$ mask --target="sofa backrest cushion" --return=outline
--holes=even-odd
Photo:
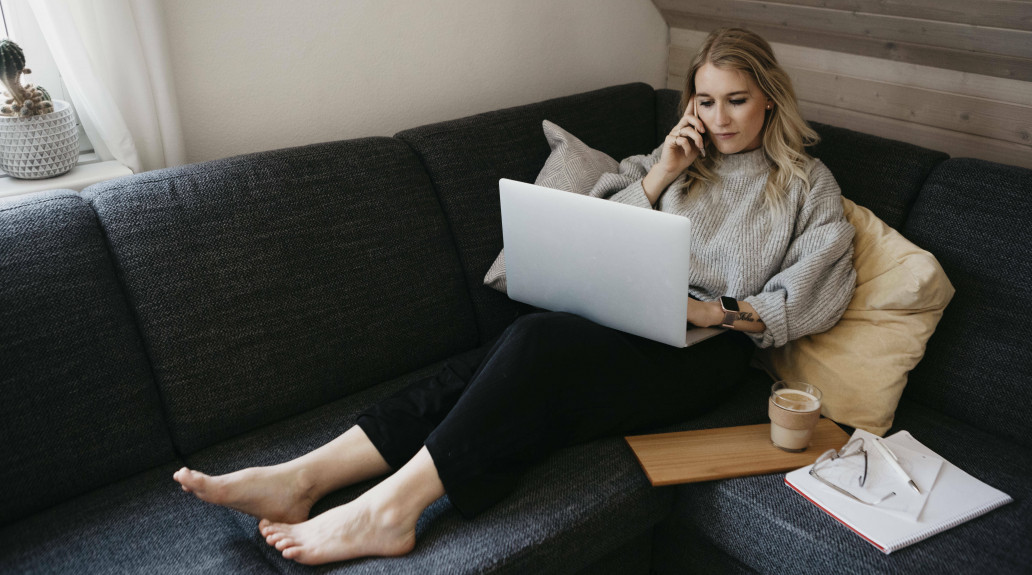
[[[87,491],[169,461],[175,457],[139,334],[118,282],[96,216],[78,194],[70,191],[40,193],[0,202],[0,434],[0,525]]]
[[[669,134],[680,119],[679,108],[682,95],[681,90],[661,89],[656,91],[656,101],[657,107],[656,116],[657,120],[655,145],[658,146],[664,141],[667,134]]]
[[[844,196],[869,209],[892,228],[900,229],[921,187],[935,166],[948,158],[947,154],[906,143],[818,123],[810,123],[821,137],[821,141],[809,150],[812,155],[822,160],[835,176]]]
[[[348,395],[475,345],[477,332],[458,260],[431,184],[417,157],[402,142],[389,138],[368,138],[259,153],[136,175],[85,189],[110,242],[155,369],[155,377],[166,403],[174,442],[185,455],[231,436]]]
[[[396,135],[416,151],[430,175],[455,239],[470,295],[476,310],[481,341],[487,341],[511,323],[526,307],[483,285],[483,277],[502,248],[502,240],[498,182],[501,177],[532,183],[551,152],[543,132],[542,120],[550,120],[591,147],[618,159],[651,151],[656,145],[655,93],[649,85],[630,84],[405,130]]]
[[[912,372],[903,398],[917,401],[970,424],[1032,446],[1032,306],[1032,227],[1028,224],[1032,206],[1032,170],[972,159],[948,159],[932,173],[917,199],[903,232],[908,238],[937,257],[957,291],[927,347],[925,358]]]

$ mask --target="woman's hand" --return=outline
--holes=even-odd
[[[696,108],[694,96],[690,101],[688,108],[678,123],[665,138],[659,161],[653,166],[643,180],[642,187],[651,204],[655,204],[662,192],[696,160],[700,153],[704,155],[704,143],[702,135],[705,131],[705,126],[695,113]]]
[[[719,325],[723,319],[723,313],[717,301],[705,302],[689,298],[688,303],[687,318],[687,322],[697,327],[709,327]]]
[[[689,298],[687,313],[687,322],[697,327],[714,327],[722,325],[724,318],[724,312],[718,300],[704,302]],[[757,333],[764,331],[766,327],[753,306],[744,300],[738,300],[739,309],[733,323],[734,329],[739,331]]]
[[[663,171],[674,175],[674,179],[687,169],[700,154],[705,155],[703,135],[705,127],[701,120],[696,114],[695,96],[690,101],[687,110],[678,123],[666,137],[661,157],[657,165]]]

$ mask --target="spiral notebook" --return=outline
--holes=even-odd
[[[917,483],[923,495],[916,495],[897,479],[893,482],[891,473],[877,472],[879,451],[868,448],[869,468],[868,481],[864,488],[866,500],[877,500],[890,489],[897,495],[876,506],[868,506],[843,496],[811,476],[809,472],[812,465],[787,473],[785,483],[830,515],[887,554],[935,535],[1011,502],[1011,497],[979,480],[942,458],[915,439],[907,431],[901,431],[883,440],[898,456],[902,465]],[[875,436],[858,429],[853,437],[863,437],[868,444]]]

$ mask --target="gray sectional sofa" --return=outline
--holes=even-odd
[[[55,190],[0,202],[0,569],[3,573],[289,573],[314,571],[281,559],[257,534],[256,519],[197,501],[179,490],[170,475],[183,464],[212,473],[282,461],[308,451],[346,430],[362,408],[490,339],[527,309],[480,283],[501,246],[497,179],[533,180],[549,153],[540,122],[549,119],[615,159],[651,151],[676,120],[677,93],[634,83],[407,130],[391,138],[365,138],[266,152],[134,175],[75,192]],[[1032,567],[1032,314],[1032,170],[966,159],[829,126],[816,125],[824,140],[814,151],[835,173],[846,195],[937,256],[957,290],[919,366],[912,372],[895,423],[953,462],[1014,498],[1014,503],[887,557],[784,486],[781,474],[652,489],[622,438],[605,439],[556,452],[527,473],[515,493],[475,520],[463,520],[444,497],[429,508],[419,523],[417,548],[406,557],[362,559],[314,570],[347,573],[593,573],[834,572],[838,573],[1029,572]],[[718,410],[677,426],[678,430],[764,422],[767,378],[758,370]],[[316,513],[354,497],[368,484],[335,493],[317,506]]]

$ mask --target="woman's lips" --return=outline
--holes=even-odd
[[[714,134],[714,137],[725,140],[733,137],[738,134],[736,133],[717,133],[719,134]]]

